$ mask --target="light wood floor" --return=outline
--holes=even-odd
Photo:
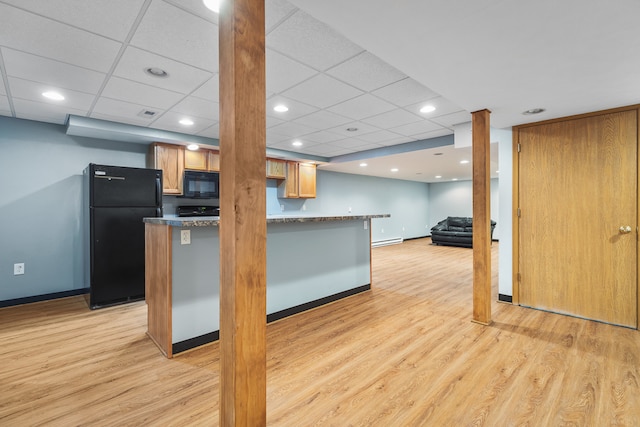
[[[373,250],[373,291],[268,325],[268,425],[273,426],[565,426],[640,426],[640,336],[638,331],[494,302],[493,325],[486,327],[470,322],[472,294],[471,249],[432,246],[427,238]],[[146,306],[142,302],[90,312],[81,297],[0,309],[0,426],[217,426],[219,354],[217,342],[170,359],[165,359],[146,335]],[[493,243],[494,266],[497,266],[497,244]]]

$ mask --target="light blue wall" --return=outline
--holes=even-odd
[[[146,147],[142,145],[112,142],[66,135],[63,126],[31,121],[0,117],[0,301],[72,290],[83,289],[82,224],[82,171],[90,162],[144,168]],[[13,276],[13,263],[25,262],[25,275]]]
[[[472,181],[456,181],[430,184],[429,212],[429,216],[431,220],[430,227],[449,216],[454,216],[473,217],[473,196]],[[491,179],[491,218],[497,223],[493,235],[494,240],[498,240],[500,235],[499,206],[499,186],[498,179]]]
[[[82,171],[90,163],[137,167],[145,167],[147,146],[140,144],[115,142],[67,135],[63,126],[0,116],[0,301],[85,289],[83,274],[82,215]],[[277,181],[267,180],[267,213],[280,213],[280,205],[284,205],[285,213],[345,214],[350,206],[353,213],[391,213],[391,219],[373,219],[372,236],[374,241],[397,237],[409,238],[427,235],[429,196],[429,184],[320,171],[317,182],[317,198],[306,200],[277,199]],[[166,213],[173,213],[174,205],[185,201],[165,197]],[[25,262],[25,275],[13,276],[13,263]]]
[[[267,214],[334,214],[343,215],[349,213],[349,207],[354,214],[391,214],[391,218],[376,218],[372,220],[372,241],[377,241],[400,237],[404,239],[422,237],[428,235],[429,213],[429,184],[415,182],[317,170],[317,199],[277,199],[277,181],[268,179],[267,198]]]

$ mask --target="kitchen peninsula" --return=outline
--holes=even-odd
[[[177,217],[145,218],[145,256],[146,268],[145,289],[148,308],[148,335],[168,358],[178,353],[217,340],[219,335],[220,289],[219,253],[220,249],[219,236],[220,217]],[[268,215],[267,221],[267,321],[272,321],[371,289],[371,218],[389,218],[389,214],[374,215],[312,216]],[[182,231],[188,231],[189,237],[183,236]]]

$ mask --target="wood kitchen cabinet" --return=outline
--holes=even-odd
[[[208,150],[198,149],[200,150],[190,150],[186,149],[184,155],[184,169],[193,170],[207,171],[208,155]]]
[[[287,163],[285,160],[273,159],[266,159],[266,177],[273,179],[286,179]]]
[[[316,198],[316,165],[308,163],[301,163],[292,161],[288,161],[286,167],[286,178],[284,182],[279,185],[279,197],[284,198]]]
[[[185,151],[184,164],[184,169],[191,170],[208,171],[219,172],[220,166],[220,156],[218,151],[206,149],[200,149],[195,151],[187,150]]]
[[[184,157],[184,147],[179,145],[166,144],[162,143],[152,143],[149,148],[149,153],[147,161],[148,167],[163,170],[163,194],[172,195],[181,195],[183,191]]]

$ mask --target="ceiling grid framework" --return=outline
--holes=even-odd
[[[622,0],[613,7],[591,0],[567,0],[567,6],[544,0],[535,3],[509,4],[492,0],[467,0],[468,9],[427,0],[409,0],[389,10],[376,1],[354,0],[349,2],[297,0],[266,0],[267,147],[327,159],[326,169],[438,183],[435,175],[447,174],[446,179],[470,179],[471,166],[458,174],[457,156],[469,157],[462,149],[446,151],[433,162],[435,148],[415,149],[412,159],[422,159],[420,165],[408,161],[407,147],[423,147],[417,143],[452,136],[456,125],[470,121],[470,112],[480,107],[492,110],[492,120],[502,127],[640,102],[640,83],[632,78],[640,68],[639,57],[627,54],[640,49],[640,31],[631,16],[640,16],[638,1]],[[0,0],[0,115],[60,124],[72,115],[209,138],[219,138],[218,17],[197,0]],[[61,104],[41,97],[43,90],[59,90],[67,97]],[[524,37],[533,34],[544,16],[543,44]],[[371,159],[366,173],[350,158],[356,153]],[[548,110],[537,117],[521,116],[522,111],[538,106]],[[589,56],[570,57],[569,52],[584,52],[578,41],[590,43]],[[151,66],[168,72],[164,79],[150,75],[143,71]],[[390,173],[391,161],[402,163],[399,173]],[[187,116],[195,123],[187,128],[178,121]],[[272,108],[282,103],[290,109],[278,114]],[[419,112],[426,103],[437,109],[427,114]],[[385,171],[374,172],[372,164],[383,163]],[[570,37],[561,36],[575,19]],[[572,20],[558,13],[572,9]],[[545,45],[553,47],[544,62]],[[446,162],[447,172],[435,171]],[[293,148],[294,139],[303,144]]]

